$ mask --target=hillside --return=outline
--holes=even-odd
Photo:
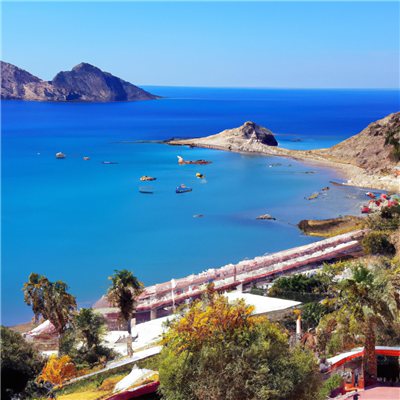
[[[387,168],[393,168],[396,164],[399,165],[399,161],[395,160],[392,153],[393,149],[392,145],[385,145],[386,134],[390,131],[397,132],[395,138],[400,139],[400,112],[396,112],[382,119],[372,123],[357,135],[353,136],[333,147],[328,149],[320,149],[311,152],[323,156],[331,158],[336,161],[352,164],[361,167],[371,173],[380,172]]]
[[[53,101],[58,102],[101,102],[134,101],[157,99],[161,97],[149,93],[140,88],[96,67],[86,63],[82,63],[76,66],[70,71],[63,71],[58,73],[51,82],[44,81],[28,72],[13,65],[2,61],[1,64],[1,100]]]
[[[189,144],[207,146],[219,148],[223,148],[228,150],[239,151],[263,152],[265,148],[271,146],[276,147],[278,143],[271,131],[248,120],[244,125],[236,128],[224,130],[223,132],[203,138],[175,141],[178,144]]]

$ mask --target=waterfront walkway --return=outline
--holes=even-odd
[[[369,387],[365,390],[346,396],[342,397],[343,400],[400,400],[400,386],[398,383],[396,387],[390,387],[383,384],[378,384],[371,387]]]

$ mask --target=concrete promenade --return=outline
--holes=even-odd
[[[342,397],[341,399],[346,400],[400,400],[400,385],[393,387],[387,386],[384,384],[379,384],[369,387],[365,390],[346,396]]]

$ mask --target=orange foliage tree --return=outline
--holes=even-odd
[[[61,388],[64,382],[76,376],[77,375],[77,371],[74,364],[71,361],[70,357],[66,355],[58,359],[53,353],[49,359],[38,378],[39,380],[41,379],[54,385],[58,384]]]
[[[211,283],[204,297],[205,302],[197,301],[193,303],[187,313],[183,308],[181,318],[174,321],[169,325],[170,329],[163,337],[163,344],[174,343],[174,347],[177,352],[187,350],[192,352],[199,350],[206,345],[211,345],[216,341],[220,342],[224,340],[234,341],[239,335],[243,335],[244,331],[252,330],[261,320],[266,320],[266,317],[258,317],[248,318],[253,312],[255,307],[247,305],[243,299],[238,300],[235,305],[230,305],[226,297],[217,295]]]

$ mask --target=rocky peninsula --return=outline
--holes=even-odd
[[[296,159],[319,164],[338,170],[346,176],[348,180],[347,185],[370,188],[390,190],[398,192],[400,188],[400,161],[395,155],[396,141],[400,140],[400,111],[372,123],[361,132],[331,148],[305,151],[291,150],[279,147],[273,133],[267,129],[249,121],[240,127],[226,130],[220,133],[202,138],[170,141],[166,143],[173,145],[185,145],[241,152],[249,152]],[[395,140],[392,144],[387,141],[389,136]]]
[[[52,102],[108,102],[131,101],[150,100],[162,98],[159,96],[153,95],[134,85],[96,67],[87,63],[81,63],[77,65],[70,71],[61,71],[54,77],[52,81],[44,81],[26,71],[6,62],[1,61],[1,100],[51,101]]]

